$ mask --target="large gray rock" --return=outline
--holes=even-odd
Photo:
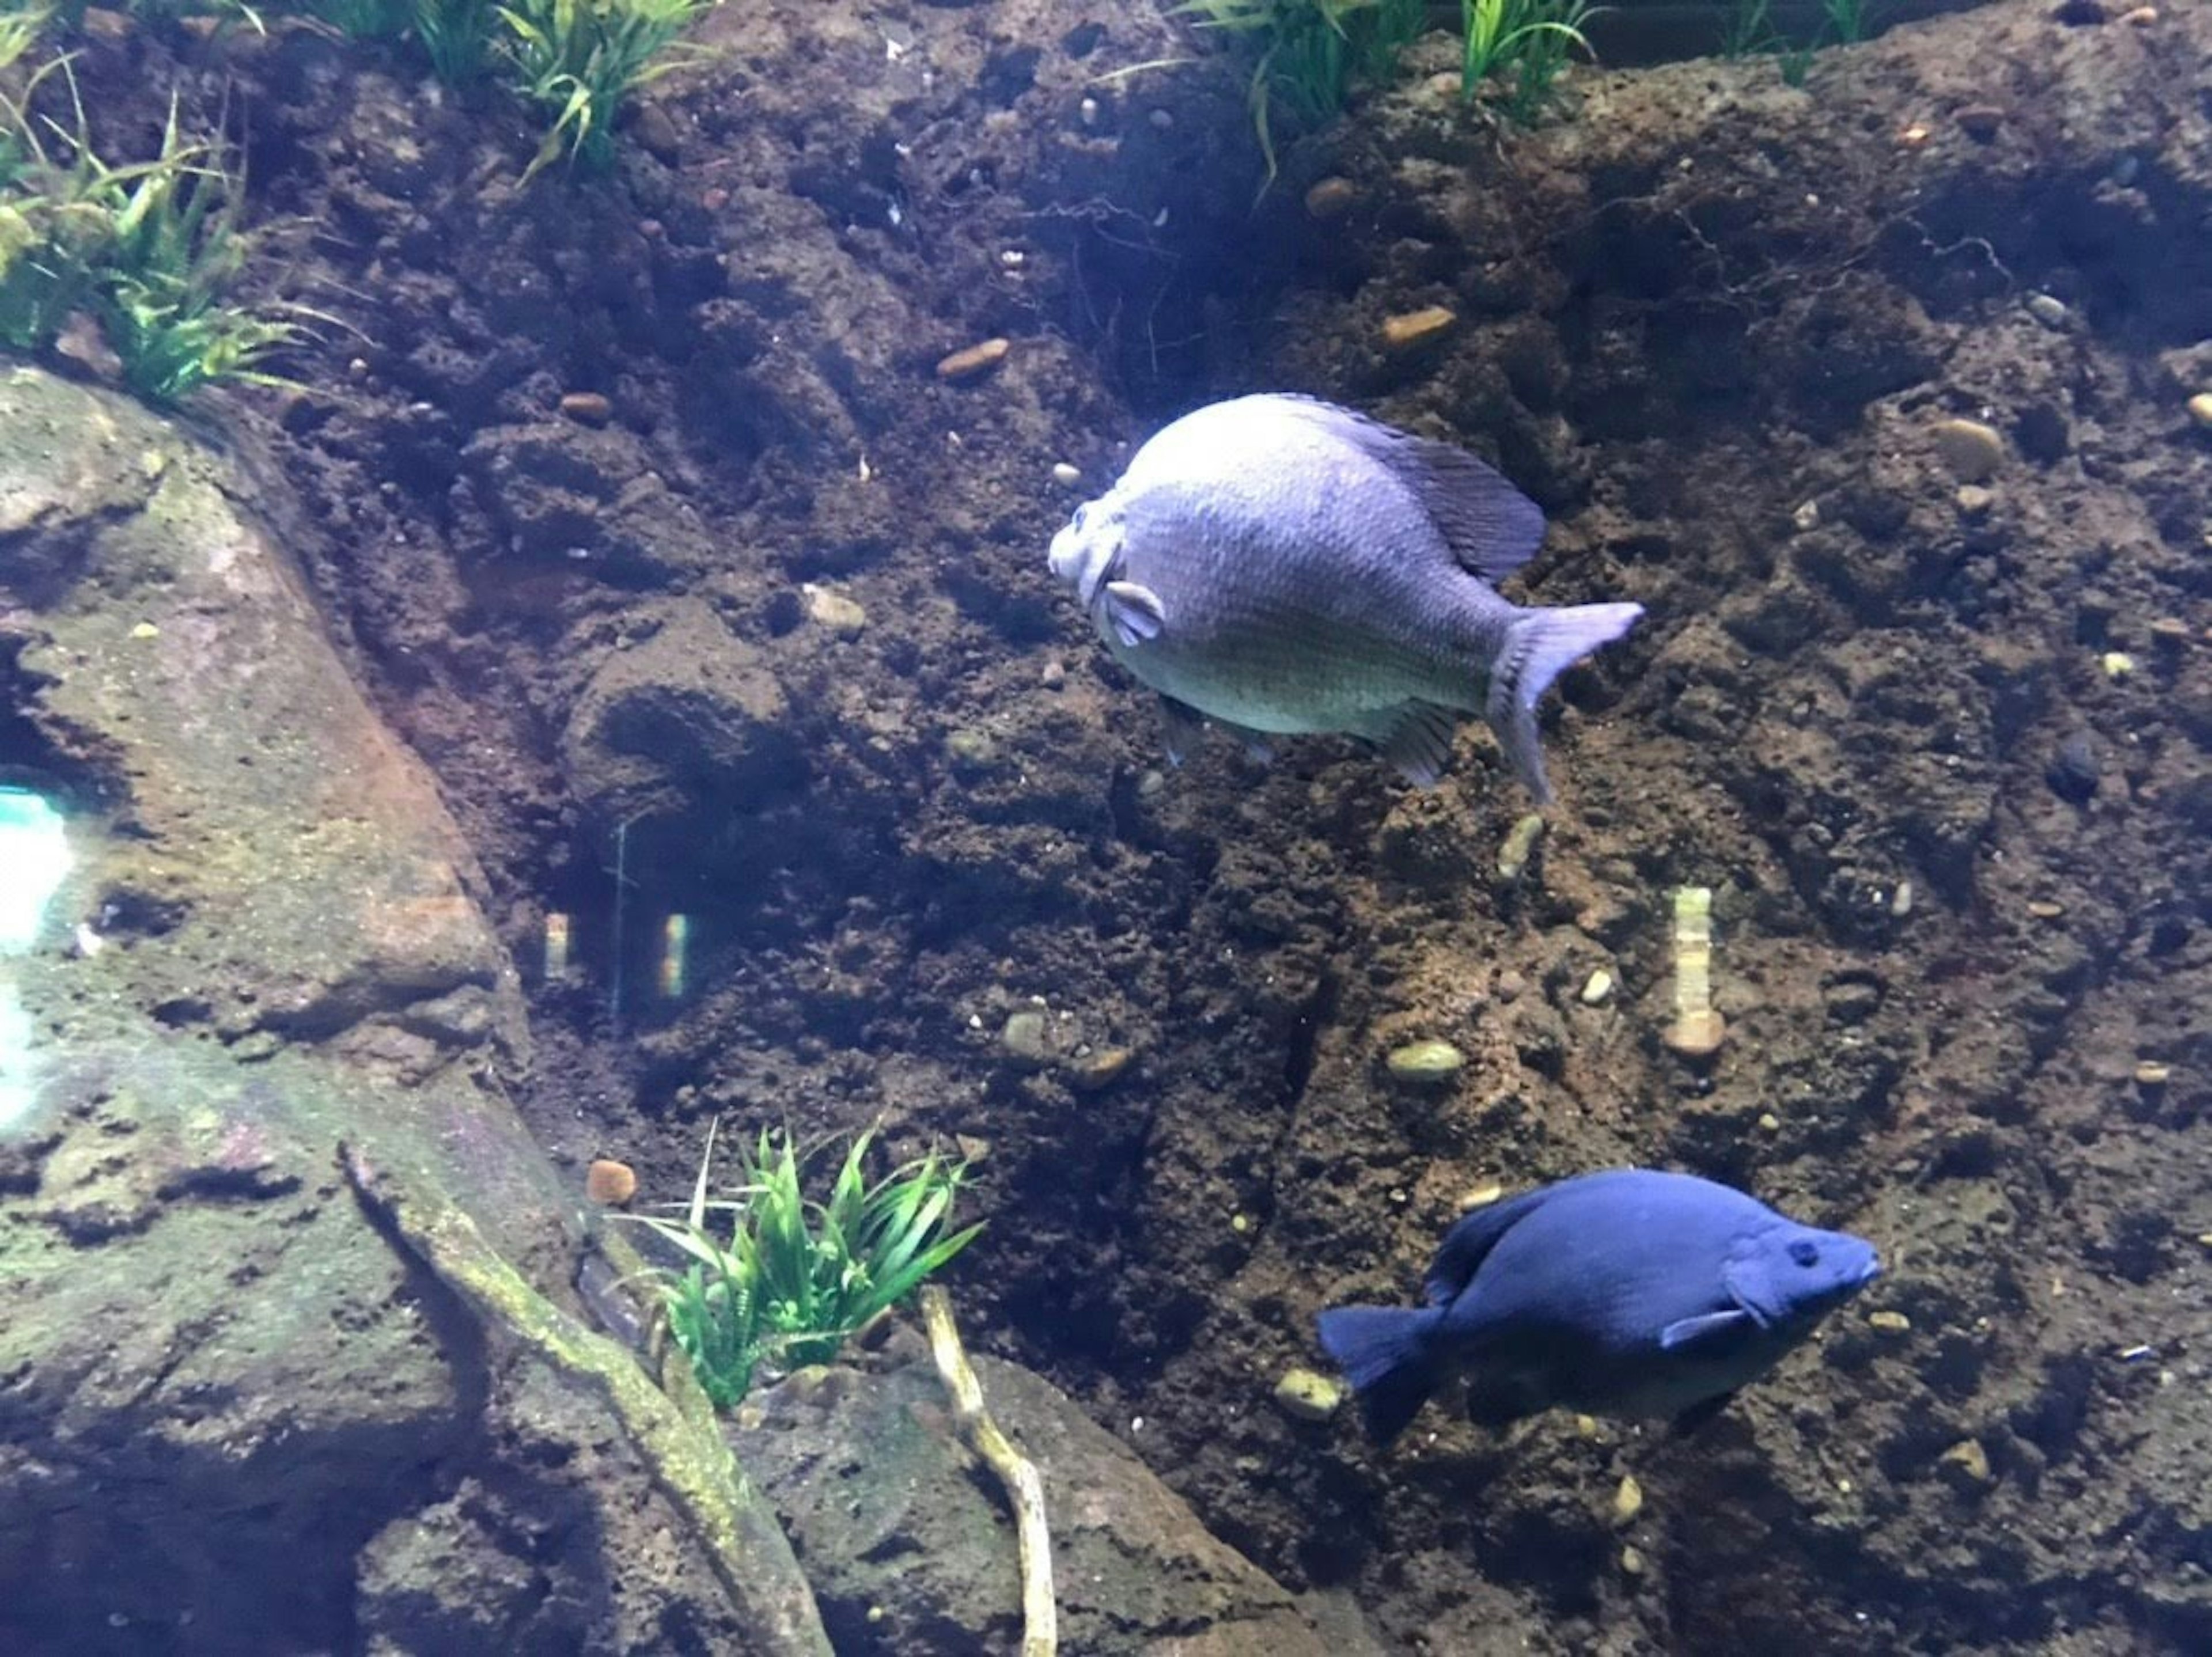
[[[625,1351],[587,1326],[571,1286],[589,1243],[581,1216],[507,1104],[496,1079],[526,1041],[514,972],[475,905],[473,863],[422,767],[380,726],[332,651],[289,561],[237,501],[248,492],[233,467],[131,404],[20,367],[0,376],[0,768],[46,778],[76,805],[72,870],[33,952],[0,963],[0,991],[28,1014],[29,1048],[4,1057],[28,1089],[0,1123],[0,1649],[28,1653],[125,1651],[659,1649],[677,1626],[720,1650],[820,1652],[823,1642],[781,1539],[746,1502],[720,1442],[656,1391]]]
[[[958,1438],[943,1385],[925,1355],[873,1374],[854,1369],[803,1370],[742,1409],[734,1434],[740,1458],[778,1508],[810,1575],[841,1657],[1014,1651],[1019,1647],[1021,1594],[1015,1527],[995,1480]],[[1061,1650],[1090,1657],[1230,1657],[1264,1652],[1269,1657],[1354,1657],[1381,1649],[1342,1607],[1300,1602],[1250,1561],[1215,1537],[1139,1459],[1045,1381],[1017,1365],[982,1357],[974,1362],[989,1414],[1041,1473],[1049,1519]]]

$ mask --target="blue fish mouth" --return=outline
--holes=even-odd
[[[1873,1282],[1883,1275],[1884,1268],[1881,1261],[1877,1259],[1869,1261],[1863,1269],[1856,1281],[1857,1286],[1862,1287]]]

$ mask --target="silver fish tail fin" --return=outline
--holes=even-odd
[[[1540,804],[1548,804],[1553,798],[1545,773],[1534,708],[1542,694],[1565,669],[1601,646],[1622,636],[1644,615],[1642,606],[1632,602],[1523,610],[1511,623],[1504,646],[1492,667],[1485,715],[1496,734],[1516,774]]]
[[[1370,1434],[1378,1443],[1387,1445],[1410,1423],[1440,1382],[1439,1365],[1432,1349],[1433,1338],[1444,1316],[1444,1308],[1433,1307],[1422,1309],[1351,1305],[1323,1311],[1316,1320],[1321,1342],[1352,1382]]]

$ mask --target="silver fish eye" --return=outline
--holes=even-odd
[[[1808,1268],[1817,1265],[1820,1256],[1816,1246],[1808,1241],[1800,1240],[1791,1242],[1788,1250],[1790,1258],[1798,1266]]]

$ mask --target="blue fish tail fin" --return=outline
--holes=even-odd
[[[1369,1432],[1378,1443],[1387,1445],[1413,1420],[1440,1381],[1437,1361],[1432,1350],[1432,1337],[1444,1314],[1442,1308],[1413,1308],[1352,1306],[1322,1311],[1317,1320],[1321,1343],[1340,1366],[1356,1392]]]
[[[1485,717],[1497,734],[1513,771],[1540,805],[1551,802],[1534,708],[1543,693],[1566,668],[1599,647],[1620,638],[1643,616],[1643,607],[1632,602],[1524,610],[1511,622],[1504,645],[1492,669]]]

